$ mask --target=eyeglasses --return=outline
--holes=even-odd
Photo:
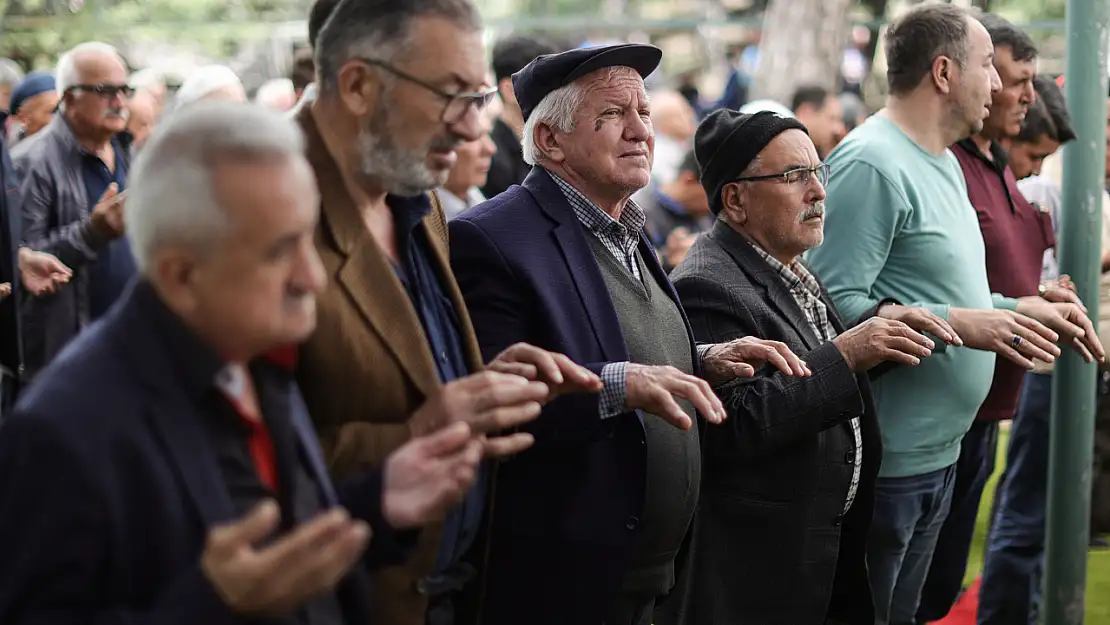
[[[823,163],[812,168],[799,168],[780,173],[740,178],[733,180],[733,182],[746,182],[770,180],[776,180],[786,184],[808,186],[813,176],[816,175],[817,179],[823,186],[827,184],[831,172],[829,164]]]
[[[381,60],[370,58],[357,58],[362,62],[378,67],[399,78],[421,87],[434,94],[446,102],[441,118],[442,123],[451,124],[459,122],[471,108],[480,111],[491,102],[493,98],[498,92],[495,87],[490,87],[482,91],[458,93],[449,93],[419,78],[400,70]]]
[[[80,90],[89,93],[93,93],[105,99],[112,99],[118,95],[129,98],[134,94],[134,88],[128,85],[94,84],[77,84],[69,87],[65,90],[68,92]]]

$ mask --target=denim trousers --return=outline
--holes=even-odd
[[[876,483],[874,519],[868,539],[867,563],[875,605],[876,625],[914,625],[922,590],[942,524],[948,513],[955,481],[956,464],[947,468],[916,476],[878,479]]]
[[[995,469],[999,427],[996,421],[976,421],[961,441],[961,453],[956,466],[956,475],[949,512],[940,531],[927,578],[923,587],[917,615],[917,623],[926,623],[943,619],[951,609],[960,595],[982,496],[985,486]]]
[[[1026,374],[1018,410],[1012,429],[1007,458],[1007,473],[996,494],[997,509],[988,538],[978,617],[979,625],[1028,625],[1036,623],[1041,590],[1045,533],[1052,379],[1051,375]]]

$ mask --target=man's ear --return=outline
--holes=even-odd
[[[934,59],[931,69],[931,78],[937,91],[946,95],[951,92],[954,67],[954,63],[949,57],[943,56],[939,56]]]
[[[550,126],[544,123],[540,123],[535,125],[533,137],[536,145],[543,154],[545,159],[559,164],[565,160],[565,154],[561,147],[559,134]]]

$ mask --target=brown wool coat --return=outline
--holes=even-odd
[[[313,167],[321,195],[321,213],[315,241],[330,283],[317,304],[318,324],[314,335],[301,347],[297,379],[318,432],[332,476],[338,480],[380,464],[411,437],[406,421],[442,385],[418,315],[388,258],[368,232],[318,129],[308,106],[295,117],[305,134],[308,160]],[[428,598],[418,590],[420,580],[433,572],[442,531],[441,521],[424,527],[415,553],[405,565],[375,573],[372,578],[373,623],[383,625],[424,625]],[[433,249],[432,261],[444,277],[444,288],[458,315],[465,356],[471,372],[484,368],[466,306],[449,267],[446,221],[442,209],[433,194],[433,210],[423,222]]]

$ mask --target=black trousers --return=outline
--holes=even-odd
[[[656,596],[645,597],[641,595],[621,594],[610,608],[607,613],[604,625],[652,625]]]

